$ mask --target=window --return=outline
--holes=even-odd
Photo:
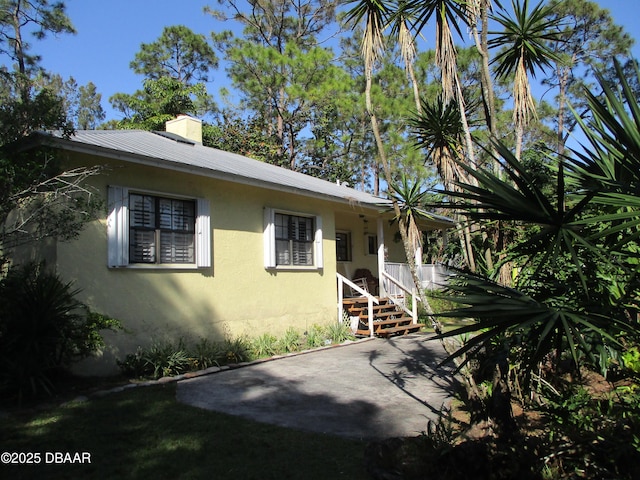
[[[378,251],[378,244],[377,237],[378,236],[369,234],[365,236],[366,246],[366,251],[368,255],[377,255]]]
[[[314,237],[313,218],[307,217],[276,213],[275,218],[276,266],[282,265],[309,266],[313,266],[313,247]]]
[[[209,211],[209,202],[204,199],[191,199],[163,196],[141,192],[129,192],[127,188],[119,187],[109,187],[108,245],[109,267],[122,267],[132,265],[150,265],[211,267],[211,243]]]
[[[336,232],[336,255],[337,261],[343,262],[347,262],[352,260],[351,246],[351,234],[348,232]]]
[[[321,217],[301,214],[277,211],[266,207],[265,212],[265,229],[264,233],[265,247],[265,268],[322,268],[322,240]]]
[[[195,262],[195,201],[191,200],[174,199],[131,193],[129,197],[129,259],[131,263],[173,264],[177,263],[186,264]]]

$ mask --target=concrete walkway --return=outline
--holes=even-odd
[[[194,406],[240,416],[286,427],[362,439],[378,439],[399,436],[415,436],[426,430],[429,418],[435,420],[443,406],[448,406],[455,388],[455,382],[450,368],[438,367],[438,363],[445,355],[439,341],[428,341],[423,333],[388,339],[373,339],[264,362],[178,382],[177,389],[178,401]]]

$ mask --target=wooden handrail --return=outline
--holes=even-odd
[[[412,323],[418,323],[417,304],[420,300],[417,294],[415,286],[412,287],[411,291],[397,280],[386,272],[382,270],[381,274],[383,278],[387,279],[398,287],[402,290],[407,294],[411,295],[412,299],[412,307],[411,311],[403,304],[397,301],[393,296],[389,295],[390,300],[395,304],[399,306],[407,313],[412,317]]]
[[[343,294],[344,284],[346,284],[362,295],[362,296],[367,298],[368,310],[368,325],[371,338],[374,336],[373,313],[373,303],[378,304],[380,300],[336,271],[338,282],[338,319],[341,323],[344,315]]]

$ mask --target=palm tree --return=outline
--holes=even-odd
[[[424,305],[429,305],[418,278],[417,269],[415,262],[415,253],[412,242],[407,235],[408,229],[406,223],[406,218],[402,213],[398,200],[394,195],[391,167],[387,159],[378,124],[371,99],[372,78],[375,64],[382,54],[384,45],[382,32],[388,22],[389,9],[387,4],[380,0],[362,0],[346,14],[346,22],[356,24],[366,18],[361,50],[365,65],[365,73],[366,81],[365,94],[366,108],[370,118],[380,160],[388,187],[388,193],[392,202],[392,208],[400,226],[400,233],[405,251],[405,255],[417,290]]]
[[[464,133],[461,116],[457,105],[452,100],[445,104],[443,98],[439,97],[433,104],[422,99],[420,112],[409,118],[409,124],[412,129],[411,133],[416,137],[416,145],[427,150],[427,158],[431,160],[443,181],[444,188],[448,190],[455,190],[458,182],[466,181],[469,177],[465,169],[459,166],[463,156],[461,139]],[[468,225],[464,225],[463,230],[458,236],[461,244],[461,249],[464,253],[467,264],[472,272],[476,270],[475,258],[471,243],[471,233]]]
[[[443,94],[445,103],[455,96],[457,78],[456,51],[451,30],[452,25],[458,34],[462,34],[457,20],[464,18],[464,9],[462,0],[408,0],[398,4],[396,15],[405,18],[411,18],[415,34],[419,34],[429,21],[435,16],[436,28],[436,64],[441,69]]]
[[[475,165],[474,147],[465,109],[465,103],[458,75],[456,61],[456,50],[453,39],[452,27],[459,35],[463,35],[457,20],[465,18],[465,2],[458,0],[404,0],[399,2],[391,18],[393,30],[399,37],[406,23],[411,21],[415,36],[419,34],[429,21],[434,17],[436,21],[436,63],[440,70],[443,101],[445,105],[454,100],[457,104],[463,134],[459,139],[464,141],[466,155],[469,163]],[[465,246],[466,258],[471,269],[475,270],[474,254],[470,247],[471,243],[470,230],[466,225],[461,232],[461,243]],[[452,183],[453,177],[446,176],[453,173],[452,169],[448,168],[451,164],[445,161],[439,171],[445,184]],[[422,102],[416,97],[417,111],[419,116],[423,106]],[[458,169],[457,175],[467,175],[464,171]],[[401,42],[402,51],[405,51],[405,44]],[[405,63],[409,57],[404,54]],[[418,93],[414,86],[414,94]]]
[[[383,31],[387,24],[389,12],[388,4],[383,0],[362,0],[346,13],[345,21],[346,25],[356,25],[365,19],[365,26],[361,46],[361,52],[365,66],[365,102],[376,144],[380,162],[388,182],[391,177],[390,171],[377,119],[371,98],[372,80],[375,65],[384,52],[384,42]]]
[[[488,48],[488,31],[489,13],[491,10],[491,0],[468,0],[466,7],[467,23],[470,27],[476,48],[481,57],[481,84],[486,124],[489,130],[490,138],[495,140],[497,123],[495,107],[495,97],[490,68],[490,60]],[[494,165],[494,169],[497,173],[499,169],[499,165]],[[477,28],[480,23],[480,30]]]
[[[400,52],[404,62],[405,68],[413,89],[415,104],[419,114],[421,110],[421,106],[419,87],[413,66],[416,55],[416,48],[415,39],[411,31],[410,24],[410,20],[406,15],[406,9],[402,6],[405,0],[400,0],[400,5],[395,13],[391,18],[391,34],[395,39],[400,48]]]
[[[543,358],[559,358],[566,352],[577,366],[587,361],[604,372],[611,366],[611,355],[639,342],[640,286],[637,264],[637,241],[640,236],[640,105],[621,66],[616,64],[618,90],[613,90],[602,76],[597,76],[603,97],[587,92],[586,96],[592,120],[588,125],[575,113],[576,119],[587,141],[586,147],[572,152],[573,156],[559,157],[556,177],[557,197],[549,200],[513,153],[500,143],[495,146],[505,166],[506,180],[485,169],[469,170],[479,183],[462,185],[462,191],[445,191],[452,200],[449,205],[475,221],[500,220],[518,227],[525,237],[506,252],[521,268],[514,288],[508,288],[483,277],[461,273],[449,291],[450,299],[464,306],[445,315],[476,319],[476,323],[447,333],[442,336],[478,333],[453,355],[470,356],[497,344],[506,346],[511,364],[521,364],[526,381]],[[637,69],[634,82],[640,77]]]
[[[466,108],[457,69],[457,55],[452,32],[452,28],[462,37],[459,21],[463,23],[467,20],[464,0],[409,0],[399,4],[395,15],[403,17],[411,18],[417,36],[431,19],[435,17],[436,27],[436,64],[439,68],[441,73],[441,82],[444,104],[448,103],[452,98],[457,101],[462,121],[467,158],[470,164],[475,165],[474,147],[466,115]]]
[[[432,325],[437,332],[441,332],[441,326],[433,316],[433,312],[423,289],[417,270],[417,263],[416,254],[422,251],[422,232],[418,224],[419,218],[426,219],[432,218],[425,209],[427,190],[423,189],[420,181],[410,183],[407,176],[403,174],[400,182],[392,183],[389,196],[398,208],[394,210],[394,221],[397,221],[401,232],[402,238],[406,240],[404,244],[407,259],[413,255],[413,260],[409,263],[411,275],[419,297],[431,319]]]
[[[417,225],[412,221],[413,217],[407,215],[407,205],[413,205],[414,196],[408,198],[403,195],[411,192],[403,190],[399,192],[395,191],[391,167],[386,156],[378,123],[371,100],[371,85],[374,67],[376,62],[381,56],[384,46],[382,31],[388,24],[391,11],[388,5],[380,0],[362,0],[346,14],[346,23],[357,23],[366,18],[364,35],[362,41],[362,55],[364,59],[366,80],[365,97],[367,111],[371,120],[371,124],[388,189],[388,194],[391,201],[394,214],[399,226],[400,235],[411,274],[419,299],[430,315],[432,311],[419,278],[415,259],[416,245],[415,241]],[[406,43],[408,37],[404,37]]]
[[[552,62],[560,62],[559,56],[549,47],[549,42],[557,42],[559,34],[560,18],[551,16],[555,7],[554,4],[545,6],[542,0],[529,12],[529,0],[523,0],[522,3],[512,0],[513,18],[508,17],[503,11],[491,18],[503,27],[503,32],[488,32],[496,35],[488,41],[488,47],[501,49],[491,62],[497,65],[495,71],[497,77],[504,79],[514,73],[513,88],[513,118],[516,134],[516,144],[515,157],[520,159],[525,126],[536,113],[536,109],[530,89],[529,74],[534,79],[537,69],[552,66]]]
[[[411,128],[411,133],[416,137],[416,144],[427,151],[427,157],[432,161],[438,172],[446,189],[454,189],[455,183],[467,178],[466,171],[460,167],[456,160],[462,160],[464,154],[461,150],[463,129],[459,110],[452,100],[446,104],[441,96],[433,102],[429,102],[423,99],[421,103],[421,111],[410,117],[408,121]]]
[[[427,191],[421,188],[420,182],[410,183],[406,175],[403,174],[400,183],[394,183],[392,196],[400,206],[400,213],[404,220],[405,233],[409,241],[414,252],[418,251],[422,246],[422,233],[417,223],[419,218],[429,218],[429,215],[425,212],[424,207],[426,200]],[[399,216],[393,220],[400,221]]]

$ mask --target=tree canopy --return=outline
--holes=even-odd
[[[73,171],[63,171],[57,158],[51,152],[41,149],[24,153],[18,148],[19,142],[37,130],[58,130],[64,135],[73,134],[75,120],[89,113],[97,120],[102,110],[95,105],[96,94],[89,85],[81,104],[77,85],[73,79],[63,82],[59,76],[47,74],[40,64],[40,57],[34,53],[26,38],[27,32],[32,32],[36,40],[44,40],[48,34],[75,33],[70,19],[66,16],[64,3],[60,2],[51,5],[45,0],[2,0],[0,4],[0,53],[14,63],[9,66],[4,66],[0,72],[4,81],[0,90],[0,221],[0,271],[4,265],[6,257],[12,247],[47,237],[71,238],[78,234],[87,220],[93,217],[98,204],[92,200],[91,193],[84,185],[87,178],[98,170],[81,168]]]
[[[187,85],[195,83],[208,83],[211,70],[218,68],[218,59],[213,49],[204,35],[197,34],[184,25],[177,25],[165,27],[160,37],[154,42],[148,44],[142,43],[139,50],[130,65],[134,72],[152,80],[157,80],[163,77],[169,77]]]

